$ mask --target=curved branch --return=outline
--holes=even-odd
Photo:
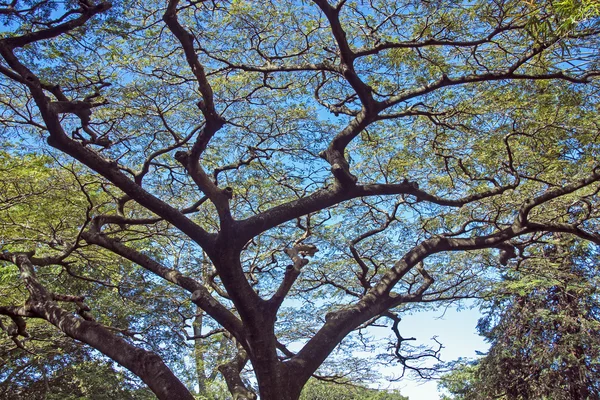
[[[381,279],[356,303],[327,315],[325,324],[289,362],[296,371],[300,379],[307,379],[346,335],[366,321],[394,307],[407,302],[421,301],[427,289],[433,284],[433,279],[422,267],[418,267],[426,258],[436,253],[477,250],[488,248],[496,248],[505,249],[508,241],[516,237],[536,232],[558,231],[571,233],[600,245],[600,235],[587,233],[573,225],[550,223],[533,223],[527,221],[527,213],[534,207],[561,196],[571,193],[600,180],[600,168],[596,168],[590,175],[562,188],[551,190],[524,203],[522,210],[509,227],[489,235],[467,238],[436,236],[426,240],[411,249],[383,275]],[[402,295],[392,292],[395,285],[416,265],[420,275],[424,278],[424,282],[415,292]]]
[[[94,16],[108,10],[112,7],[112,4],[108,2],[104,2],[92,7],[85,7],[82,9],[72,11],[77,12],[81,15],[74,19],[50,28],[22,35],[0,39],[0,43],[6,44],[11,48],[23,47],[34,42],[54,38],[60,35],[82,26]]]
[[[38,77],[19,61],[10,48],[0,42],[0,53],[13,69],[29,82],[28,86],[49,132],[48,144],[68,154],[104,177],[141,205],[170,222],[185,233],[193,240],[201,246],[210,249],[215,236],[209,233],[186,217],[178,210],[146,191],[121,172],[115,162],[104,158],[97,153],[67,136],[62,126],[57,113],[51,106]]]
[[[87,344],[114,360],[141,378],[156,395],[160,400],[167,400],[175,398],[185,400],[195,399],[185,386],[175,376],[158,355],[134,346],[114,334],[104,326],[96,322],[78,318],[60,307],[53,299],[52,293],[47,290],[37,279],[34,268],[27,254],[21,253],[15,254],[3,253],[0,258],[11,262],[18,266],[25,285],[30,294],[30,298],[27,303],[27,307],[35,316],[46,320],[69,336]]]
[[[312,0],[322,11],[328,20],[331,28],[332,33],[338,46],[342,65],[341,71],[344,77],[356,92],[367,112],[375,111],[375,102],[373,98],[371,87],[362,81],[354,69],[354,61],[356,56],[350,47],[347,37],[347,35],[342,26],[339,17],[340,8],[344,2],[340,2],[340,7],[332,7],[327,0]]]
[[[471,194],[457,199],[448,199],[430,194],[418,188],[418,183],[406,181],[398,184],[376,184],[358,185],[348,189],[337,187],[329,189],[321,189],[306,197],[291,201],[272,208],[254,216],[237,222],[240,229],[240,240],[247,241],[261,233],[288,221],[335,205],[354,198],[387,195],[408,195],[413,196],[419,201],[425,201],[442,206],[455,207],[461,207],[467,204],[495,196],[501,195],[507,191],[516,188],[517,183],[492,188],[484,192]]]
[[[439,47],[443,46],[456,47],[473,47],[492,42],[492,39],[502,33],[513,30],[523,29],[526,25],[514,25],[510,26],[500,26],[496,28],[486,36],[480,39],[472,40],[442,40],[433,38],[422,41],[411,41],[399,42],[385,41],[378,44],[371,48],[359,50],[355,54],[356,58],[377,54],[383,51],[391,49],[411,49],[427,47]]]
[[[241,321],[224,306],[217,301],[202,284],[194,279],[184,275],[176,270],[165,267],[149,257],[135,250],[124,245],[118,241],[107,237],[99,233],[88,231],[81,234],[83,239],[90,243],[95,244],[105,248],[137,264],[160,277],[183,288],[192,294],[192,301],[211,316],[234,336],[241,339],[243,336],[243,327]]]

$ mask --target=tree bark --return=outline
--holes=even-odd
[[[198,307],[196,311],[197,314],[193,322],[194,346],[195,363],[196,367],[197,381],[199,388],[198,394],[204,394],[206,391],[207,375],[206,377],[205,367],[204,352],[202,340],[200,337],[202,333],[203,315],[203,311]]]
[[[160,400],[194,400],[193,396],[164,363],[159,356],[151,352],[136,347],[116,336],[99,324],[91,321],[79,320],[56,305],[39,303],[32,308],[47,320],[71,337],[85,343],[98,350],[135,374],[142,379]]]
[[[297,376],[293,375],[289,367],[284,362],[278,361],[276,363],[262,364],[258,362],[253,362],[253,364],[258,382],[260,396],[261,400],[298,400],[302,389],[306,382],[301,375]]]
[[[12,255],[7,253],[2,258],[13,263],[19,267],[21,277],[30,295],[27,305],[28,309],[38,317],[46,320],[69,336],[87,344],[99,351],[129,370],[142,379],[160,400],[195,400],[190,392],[164,363],[160,357],[154,353],[137,347],[125,341],[97,322],[83,319],[76,317],[59,306],[53,299],[54,295],[43,286],[37,279],[34,267],[27,254],[16,254]]]

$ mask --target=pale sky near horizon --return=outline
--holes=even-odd
[[[403,316],[399,327],[402,334],[406,336],[415,337],[418,343],[435,345],[431,338],[435,336],[444,346],[442,357],[442,361],[451,361],[460,358],[473,358],[477,357],[476,351],[484,352],[488,350],[489,346],[477,333],[476,326],[481,314],[477,308],[471,309],[463,309],[459,311],[455,308],[448,308],[435,311],[426,311]],[[391,386],[400,390],[403,395],[408,396],[410,400],[439,400],[441,396],[437,389],[437,381],[431,381],[423,383],[409,377],[405,378]],[[393,367],[385,371],[393,373]]]

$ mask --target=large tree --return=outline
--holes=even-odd
[[[0,135],[10,167],[4,170],[1,197],[2,272],[17,290],[0,305],[6,332],[18,347],[30,340],[29,320],[43,319],[68,336],[85,343],[139,377],[161,399],[192,399],[181,350],[187,339],[196,340],[200,387],[207,372],[202,344],[224,342],[219,369],[235,399],[257,398],[243,373],[250,364],[262,400],[296,400],[309,377],[367,370],[359,358],[350,363],[326,365],[336,347],[350,346],[354,338],[373,354],[365,328],[388,326],[392,340],[381,354],[425,375],[415,362],[438,351],[407,351],[400,315],[421,304],[438,304],[477,295],[496,268],[529,255],[546,236],[558,232],[597,244],[598,194],[600,176],[597,117],[598,25],[588,2],[458,1],[243,1],[170,1],[16,0],[0,3],[1,36],[0,41]],[[51,159],[54,181],[27,174],[17,163],[43,154]]]

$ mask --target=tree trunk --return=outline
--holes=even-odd
[[[253,361],[253,365],[258,382],[260,396],[261,400],[298,400],[302,389],[305,383],[299,375],[294,374],[287,364],[278,360],[271,363],[262,363],[259,361]]]

